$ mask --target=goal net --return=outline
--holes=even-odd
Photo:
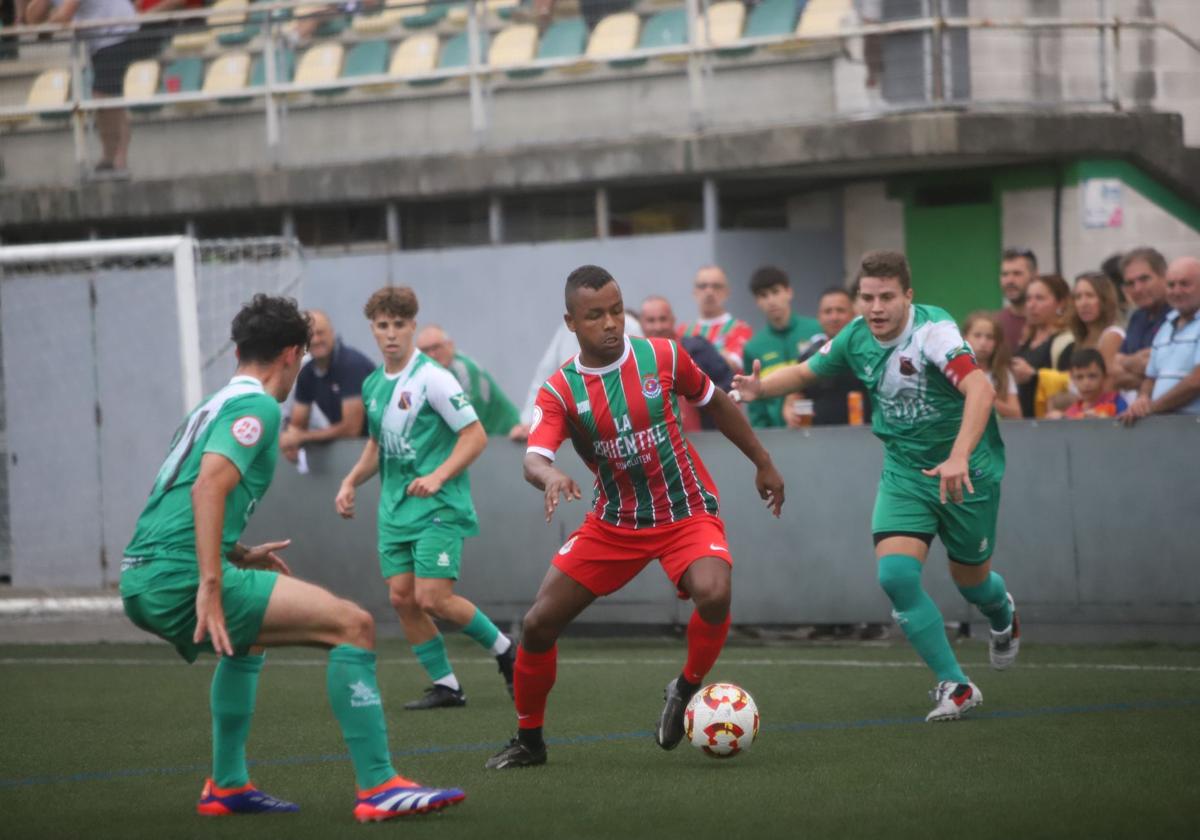
[[[97,586],[117,582],[121,553],[173,432],[185,412],[231,376],[236,364],[229,323],[240,307],[258,292],[302,298],[304,269],[299,243],[289,239],[197,240],[185,236],[0,247],[0,526],[0,573],[19,586]]]

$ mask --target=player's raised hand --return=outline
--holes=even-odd
[[[340,488],[335,499],[335,508],[338,514],[346,519],[352,519],[354,516],[354,510],[356,494],[356,489],[352,484],[343,483]]]
[[[923,475],[939,478],[939,495],[941,503],[945,504],[948,497],[954,504],[961,504],[964,499],[964,486],[967,492],[973,494],[974,490],[969,473],[969,462],[967,457],[953,454],[943,462],[934,468],[922,470]]]
[[[291,539],[269,542],[247,548],[245,553],[237,565],[243,568],[252,568],[278,572],[290,576],[292,573],[287,563],[277,552],[290,546]]]
[[[431,474],[419,477],[410,482],[407,488],[407,494],[414,497],[423,498],[431,497],[437,494],[445,483],[436,474],[432,473]]]
[[[757,359],[753,362],[751,374],[736,374],[733,378],[733,387],[729,394],[735,402],[751,402],[761,397],[763,392],[761,376],[761,362]]]
[[[758,469],[756,473],[755,484],[760,496],[766,503],[767,508],[772,512],[775,517],[780,517],[785,498],[784,487],[784,482],[781,475],[772,463],[768,463]]]
[[[193,641],[198,644],[209,638],[215,652],[219,655],[232,655],[233,651],[226,628],[221,598],[221,585],[219,581],[208,583],[202,581],[197,590],[196,601],[196,612],[197,620]]]
[[[582,493],[577,483],[570,477],[556,469],[553,476],[546,481],[544,494],[546,522],[551,522],[554,513],[560,501],[560,496],[568,502],[582,498]]]

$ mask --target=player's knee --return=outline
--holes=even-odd
[[[366,649],[373,649],[375,644],[375,620],[368,611],[351,602],[345,600],[341,618],[341,627],[342,643]]]
[[[539,609],[536,603],[526,614],[523,621],[521,643],[524,648],[532,652],[543,652],[548,650],[555,644],[558,633],[558,629],[553,622],[547,620],[545,612]]]
[[[389,601],[395,610],[415,609],[417,606],[416,597],[412,587],[407,587],[399,585],[389,585]]]
[[[915,558],[904,555],[892,554],[880,558],[877,570],[878,582],[885,592],[894,603],[906,600],[921,589],[921,563]]]
[[[713,576],[699,584],[691,594],[694,603],[703,618],[711,623],[722,621],[728,612],[731,601],[731,587],[729,579],[718,576]]]
[[[444,605],[450,596],[444,593],[436,592],[419,591],[415,597],[415,601],[416,607],[427,614],[438,617],[442,617]]]

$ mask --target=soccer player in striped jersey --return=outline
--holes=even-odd
[[[622,292],[608,271],[591,265],[578,268],[566,280],[564,321],[578,339],[581,350],[545,383],[538,394],[524,467],[525,479],[543,492],[547,523],[562,499],[581,499],[579,485],[554,465],[555,453],[568,437],[595,475],[594,507],[557,553],[524,620],[524,634],[517,653],[514,685],[519,735],[485,764],[491,770],[544,764],[547,754],[542,732],[546,700],[556,678],[556,640],[565,627],[597,598],[619,590],[656,557],[682,597],[690,597],[696,606],[687,629],[687,659],[680,675],[669,682],[655,738],[660,748],[673,749],[684,736],[683,711],[721,652],[729,628],[732,560],[719,512],[717,487],[682,432],[678,401],[681,396],[705,408],[720,430],[756,465],[756,490],[777,518],[784,501],[783,480],[737,406],[717,388],[673,339],[625,337]]]
[[[726,311],[725,306],[730,293],[727,277],[719,266],[711,265],[700,268],[694,280],[693,293],[699,309],[700,317],[695,323],[679,325],[679,338],[694,336],[703,338],[713,344],[734,371],[743,371],[743,350],[753,331],[749,324]]]
[[[125,552],[120,583],[125,612],[135,625],[170,642],[188,663],[204,651],[220,655],[211,686],[213,770],[202,791],[197,813],[210,816],[295,812],[298,806],[258,791],[249,781],[245,751],[266,647],[300,645],[329,649],[325,687],[351,756],[359,791],[353,814],[362,823],[439,809],[463,800],[463,792],[422,787],[398,775],[392,766],[381,699],[376,679],[375,626],[369,612],[319,587],[293,578],[278,552],[288,544],[286,540],[248,548],[238,542],[247,520],[270,486],[277,457],[280,407],[295,382],[310,335],[310,323],[292,300],[259,294],[234,317],[231,336],[239,359],[236,375],[189,414],[176,433]]]
[[[1011,667],[1020,647],[1019,621],[1004,579],[991,569],[1005,455],[993,407],[995,392],[950,315],[937,307],[913,303],[910,270],[903,253],[876,250],[863,255],[858,274],[858,316],[809,359],[761,378],[757,360],[751,373],[734,377],[736,396],[748,402],[806,389],[818,379],[850,374],[862,381],[872,397],[872,431],[884,444],[885,458],[872,518],[878,580],[892,602],[897,623],[938,680],[927,721],[954,720],[983,701],[981,691],[965,675],[946,636],[941,612],[922,587],[921,576],[933,536],[941,538],[949,557],[951,575],[964,599],[976,606],[990,623],[990,660],[996,670]]]

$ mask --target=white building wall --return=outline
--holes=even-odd
[[[843,233],[846,279],[851,279],[857,269],[862,254],[868,250],[881,249],[905,250],[904,210],[902,201],[887,198],[885,181],[872,181],[852,184],[845,187],[842,202],[844,218]]]
[[[1054,191],[1050,187],[1007,191],[1002,194],[1001,201],[1002,247],[1029,248],[1037,255],[1040,267],[1045,271],[1052,271],[1054,262],[1053,221]]]

